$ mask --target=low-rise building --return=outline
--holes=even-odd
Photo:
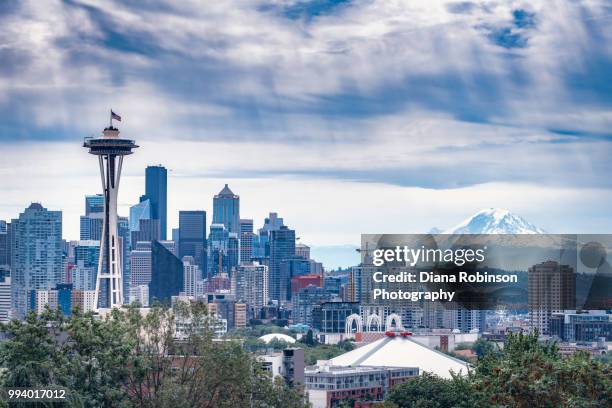
[[[282,377],[286,385],[290,387],[294,387],[299,384],[304,384],[305,367],[304,350],[300,348],[290,347],[280,352],[259,356],[259,360],[261,363],[263,368],[271,374],[272,380],[278,376]]]
[[[419,371],[418,367],[406,368],[380,367],[370,366],[351,366],[347,367],[337,366],[321,365],[307,368],[305,372],[305,385],[312,408],[334,408],[349,400],[382,401],[390,388],[407,380],[412,377],[418,376]]]
[[[603,337],[608,341],[612,341],[612,322],[609,315],[604,311],[586,311],[582,312],[570,311],[566,311],[559,313],[553,313],[550,319],[550,335],[555,336],[566,342],[593,342]]]

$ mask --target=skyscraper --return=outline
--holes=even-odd
[[[304,244],[300,243],[299,242],[296,246],[296,256],[298,256],[308,260],[310,259],[310,247]]]
[[[311,265],[309,260],[294,255],[280,260],[279,266],[280,292],[280,301],[291,301],[292,297],[291,285],[293,277],[296,277],[310,274]]]
[[[88,215],[80,216],[80,240],[101,240],[104,220],[104,212],[90,212]]]
[[[85,215],[88,216],[94,213],[102,213],[104,210],[104,196],[101,194],[97,194],[93,195],[89,195],[85,196]]]
[[[6,222],[0,219],[0,266],[6,266],[10,265],[9,254],[8,228]]]
[[[312,285],[310,285],[300,290],[299,290],[292,300],[293,305],[292,310],[292,315],[294,323],[305,324],[313,327],[313,309],[322,303],[331,301],[332,297],[323,288]]]
[[[178,255],[181,260],[186,256],[193,257],[193,261],[199,268],[202,274],[206,274],[206,267],[207,259],[206,254],[207,250],[206,245],[206,211],[179,211],[179,228]]]
[[[243,262],[238,267],[235,274],[232,277],[232,288],[237,300],[246,303],[253,318],[257,318],[261,309],[267,304],[269,299],[268,292],[268,266],[261,265],[256,262]]]
[[[140,220],[145,219],[151,219],[151,209],[150,200],[145,198],[144,200],[137,204],[130,207],[129,220],[130,232],[138,231],[140,228]]]
[[[269,286],[270,298],[273,300],[281,300],[281,288],[280,265],[283,260],[295,257],[295,231],[286,226],[282,226],[277,230],[270,231],[270,253],[269,268],[270,272],[269,281]]]
[[[144,241],[153,241],[161,239],[160,220],[156,219],[140,219],[138,229],[131,232],[131,241],[133,245],[137,242]]]
[[[229,232],[239,234],[240,230],[239,219],[240,221],[239,210],[239,196],[234,194],[229,187],[226,183],[224,187],[213,199],[213,224],[223,224],[228,231]]]
[[[100,251],[101,255],[99,261],[96,288],[96,307],[106,307],[110,308],[123,305],[123,286],[122,277],[123,273],[121,244],[118,232],[117,197],[123,161],[123,156],[131,154],[133,149],[138,147],[133,140],[119,138],[119,129],[112,127],[112,119],[120,117],[111,113],[111,123],[103,132],[102,136],[95,138],[88,138],[84,140],[83,147],[89,148],[89,153],[98,156],[101,175],[104,200],[104,215]]]
[[[540,334],[549,335],[549,329],[550,319],[553,313],[561,312],[565,310],[575,309],[576,298],[575,294],[576,284],[574,269],[568,265],[562,265],[555,261],[547,261],[530,267],[528,273],[528,293],[529,313],[530,321],[532,328],[537,328]]]
[[[152,305],[155,300],[165,304],[169,304],[172,296],[178,296],[183,289],[184,285],[184,272],[183,263],[169,250],[160,242],[154,241],[151,245],[152,261],[151,276],[151,280],[149,284],[149,304]]]
[[[196,291],[197,283],[201,278],[201,273],[199,268],[192,256],[186,256],[182,258],[184,275],[183,282],[183,293],[187,296],[196,296]]]
[[[249,262],[253,254],[253,219],[240,219],[240,262]]]
[[[52,289],[57,284],[62,282],[63,274],[62,229],[62,211],[49,211],[38,203],[33,203],[20,214],[18,219],[13,219],[10,226],[13,228],[12,243],[14,250],[12,252],[12,302],[18,316],[24,316],[27,309],[28,297],[32,291],[40,289]]]
[[[239,263],[239,239],[237,233],[229,233],[228,238],[228,244],[227,263],[228,261],[227,269],[227,273],[231,275]]]
[[[223,224],[216,224],[212,223],[210,227],[210,233],[208,239],[208,256],[207,277],[211,277],[224,272],[228,272],[227,265],[228,267],[228,255],[229,233]]]
[[[160,234],[161,240],[166,240],[167,234],[167,169],[161,165],[155,166],[147,166],[145,174],[145,199],[150,199],[151,213],[151,218],[160,220]]]
[[[130,287],[136,287],[142,285],[148,285],[151,279],[152,261],[151,241],[147,242],[136,242],[130,254]]]
[[[72,270],[72,281],[75,290],[84,291],[90,291],[95,290],[96,278],[100,248],[100,241],[91,240],[89,241],[78,241],[75,250],[75,265]]]
[[[271,231],[280,229],[280,227],[284,225],[283,218],[278,217],[278,214],[272,211],[267,218],[265,218],[263,227],[258,230],[258,234],[254,236],[253,247],[253,257],[262,258],[269,257],[270,255],[269,237]]]
[[[7,323],[10,317],[11,313],[11,276],[5,276],[0,279],[0,324]]]

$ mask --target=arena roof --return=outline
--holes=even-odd
[[[294,338],[285,334],[279,333],[270,333],[272,334],[267,334],[260,337],[259,336],[259,340],[264,341],[262,342],[268,343],[275,339],[278,340],[283,341],[287,343],[295,343],[296,341]]]
[[[419,373],[428,372],[444,378],[451,378],[451,371],[456,373],[467,374],[469,365],[465,362],[447,355],[439,351],[431,349],[415,341],[409,337],[398,336],[386,337],[346,353],[327,361],[325,364],[335,366],[365,366],[419,368]]]

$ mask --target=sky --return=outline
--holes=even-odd
[[[277,211],[308,245],[323,247],[359,244],[360,233],[422,233],[434,227],[445,229],[485,207],[504,207],[551,233],[609,233],[612,228],[612,80],[612,4],[608,1],[517,1],[347,0],[125,1],[103,0],[0,1],[0,219],[14,218],[32,201],[62,212],[65,238],[78,239],[78,217],[84,212],[84,195],[101,191],[96,160],[81,147],[83,137],[99,134],[108,121],[109,108],[121,115],[120,133],[142,146],[125,161],[120,192],[120,214],[125,215],[144,190],[144,167],[161,163],[169,169],[169,228],[177,226],[178,210],[212,209],[212,197],[226,182],[241,199],[241,216],[261,225],[268,211]]]

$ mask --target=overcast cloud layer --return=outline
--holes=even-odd
[[[83,136],[95,135],[104,127],[110,106],[124,117],[120,131],[143,146],[127,160],[120,198],[123,214],[142,192],[144,165],[159,162],[170,168],[170,221],[174,226],[178,209],[211,209],[213,196],[226,181],[243,198],[242,216],[255,218],[256,226],[270,209],[279,211],[307,242],[318,245],[357,243],[361,232],[423,232],[434,226],[448,227],[483,207],[506,207],[550,232],[607,232],[611,231],[612,165],[612,4],[608,1],[337,1],[113,1],[109,0],[23,1],[10,0],[0,3],[0,144],[1,218],[13,218],[31,201],[40,201],[51,209],[65,209],[65,236],[76,239],[83,195],[99,191],[96,163],[79,145]]]

